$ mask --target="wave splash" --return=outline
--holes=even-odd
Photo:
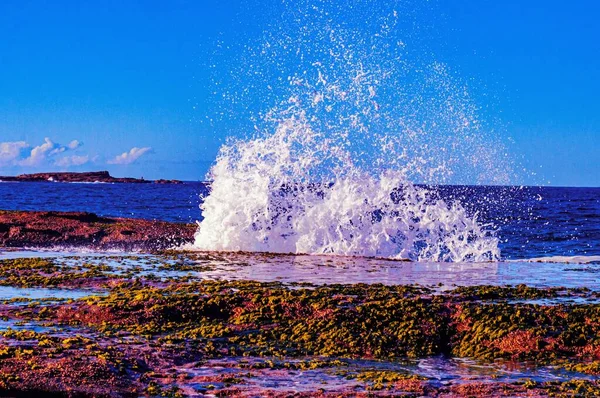
[[[195,239],[195,247],[202,250],[245,251],[373,256],[400,259],[446,261],[488,261],[498,257],[497,239],[479,225],[475,216],[470,218],[459,203],[448,204],[441,200],[433,201],[427,189],[415,186],[406,179],[404,173],[398,170],[387,170],[375,175],[352,166],[349,156],[336,146],[331,147],[301,118],[291,118],[283,122],[272,136],[243,142],[223,147],[211,174],[213,181],[210,193],[201,205],[205,219],[201,223]],[[338,174],[332,183],[315,183],[311,177],[319,174],[319,169],[330,161],[340,163],[334,167]]]
[[[258,132],[253,138],[231,140],[223,146],[209,174],[211,189],[201,206],[204,217],[196,234],[194,247],[201,250],[323,254],[380,257],[421,261],[491,261],[499,258],[498,240],[489,226],[478,223],[477,214],[469,214],[461,204],[435,198],[431,190],[411,182],[439,183],[466,170],[479,172],[493,163],[494,147],[485,142],[472,104],[465,98],[464,87],[457,86],[442,64],[416,65],[409,63],[404,44],[393,30],[398,16],[396,11],[383,27],[376,35],[334,25],[327,12],[326,23],[316,24],[317,16],[310,16],[311,24],[301,25],[301,40],[292,39],[288,32],[276,32],[257,53],[268,62],[284,53],[301,60],[300,65],[278,61],[279,69],[292,68],[286,83],[288,97],[277,106],[265,113],[255,127]]]

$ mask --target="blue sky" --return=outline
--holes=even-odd
[[[237,120],[217,126],[202,122],[213,110],[207,65],[215,59],[216,44],[220,41],[240,43],[257,40],[282,9],[279,1],[118,1],[114,2],[3,0],[0,7],[0,174],[55,170],[110,170],[114,175],[153,178],[203,179],[225,137],[238,129]],[[526,173],[515,183],[584,186],[600,186],[600,24],[600,5],[592,1],[463,1],[440,0],[429,3],[429,11],[423,15],[423,25],[431,25],[422,41],[460,76],[478,81],[473,96],[489,118],[499,119],[503,132],[514,140],[513,156],[536,176]],[[217,61],[223,66],[242,62],[231,55]]]

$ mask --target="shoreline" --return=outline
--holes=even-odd
[[[0,210],[0,247],[28,247],[37,248],[60,247],[82,247],[101,250],[118,249],[129,251],[134,250],[161,250],[193,242],[193,237],[198,225],[113,217],[101,217],[93,213],[83,212],[35,211],[22,211]]]
[[[20,396],[127,397],[330,397],[573,396],[600,396],[600,287],[584,282],[596,274],[581,267],[555,272],[552,264],[549,273],[578,279],[571,287],[563,278],[550,288],[544,275],[537,280],[517,271],[514,279],[491,282],[503,276],[494,269],[496,263],[473,264],[449,271],[445,265],[371,258],[232,252],[192,252],[167,249],[192,241],[198,225],[101,216],[85,212],[31,211],[0,211],[0,248],[85,248],[93,251],[54,257],[38,253],[0,258],[0,395]],[[98,256],[93,250],[122,250]],[[413,279],[418,274],[428,278]]]
[[[203,280],[203,275],[228,259],[216,253],[188,253],[166,252],[153,258],[117,255],[110,261],[105,257],[0,259],[0,286],[32,292],[29,296],[0,297],[0,392],[19,395],[52,393],[79,397],[96,396],[108,397],[135,396],[183,397],[188,396],[274,397],[471,396],[591,396],[600,394],[600,330],[597,322],[600,306],[597,302],[573,303],[574,299],[600,298],[600,293],[582,289],[485,286],[459,287],[436,295],[432,286],[410,284],[394,285],[284,283],[251,281]],[[539,304],[540,300],[558,300],[558,304]],[[239,268],[252,266],[238,261]]]

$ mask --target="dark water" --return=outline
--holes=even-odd
[[[448,187],[436,188],[440,197],[449,200],[460,200],[472,213],[477,212],[480,222],[491,224],[497,230],[503,257],[507,259],[530,258],[549,256],[600,256],[600,188],[500,187]],[[0,183],[0,209],[11,210],[38,210],[89,211],[100,215],[152,219],[189,223],[201,219],[200,206],[200,194],[207,194],[207,188],[201,182],[190,182],[179,185],[137,184],[71,184],[50,183]]]
[[[104,216],[139,218],[175,222],[192,223],[200,218],[200,193],[207,192],[204,184],[197,182],[188,182],[180,184],[90,184],[40,182],[32,183],[20,182],[22,183],[0,183],[0,209],[7,210],[46,210],[69,211],[88,211]]]
[[[600,188],[529,187],[480,187],[444,187],[438,188],[441,197],[458,199],[472,212],[478,212],[480,221],[494,226],[501,241],[500,246],[503,258],[512,259],[517,258],[522,259],[549,256],[600,256]]]

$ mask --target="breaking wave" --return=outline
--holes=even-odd
[[[313,2],[304,11],[266,35],[262,45],[252,49],[253,67],[247,73],[260,77],[270,93],[263,98],[269,101],[274,91],[281,100],[257,118],[253,137],[232,139],[223,146],[209,174],[211,189],[201,205],[203,217],[195,238],[195,247],[201,250],[248,251],[369,256],[422,261],[488,261],[499,259],[498,241],[491,226],[479,224],[476,213],[470,213],[457,201],[447,201],[436,198],[434,185],[466,179],[480,183],[507,183],[508,168],[497,163],[505,157],[504,148],[486,135],[465,85],[455,79],[444,64],[413,57],[400,37],[402,20],[397,10],[385,18],[371,17],[354,26],[331,10],[327,11],[327,2]],[[264,71],[274,71],[279,77],[270,76]]]

